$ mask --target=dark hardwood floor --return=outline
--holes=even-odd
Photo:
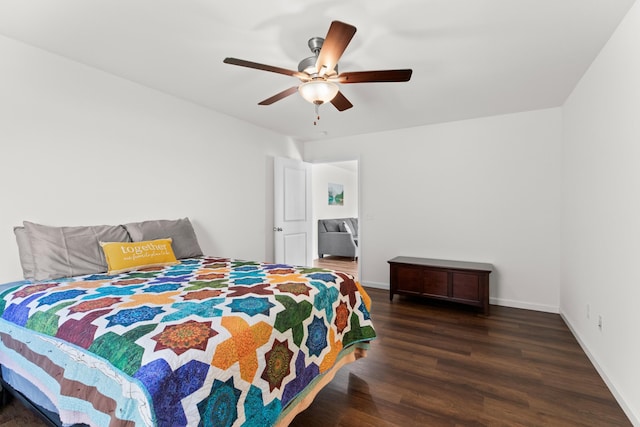
[[[388,290],[368,289],[373,301],[372,318],[379,337],[371,345],[368,356],[341,369],[331,383],[319,393],[312,405],[293,420],[292,427],[436,426],[627,426],[631,424],[562,320],[559,315],[495,306],[491,306],[491,316],[485,317],[468,307],[438,304],[396,296],[389,302]],[[0,410],[0,426],[42,426],[41,421],[33,420],[18,401]]]
[[[390,303],[387,290],[368,289],[373,301],[372,317],[379,338],[372,342],[367,357],[343,368],[329,385],[320,392],[310,407],[296,417],[291,425],[297,427],[368,426],[627,426],[631,424],[559,315],[497,306],[491,306],[491,316],[484,317],[472,308],[421,301],[397,296]]]

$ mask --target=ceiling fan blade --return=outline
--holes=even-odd
[[[346,84],[351,83],[383,82],[405,82],[410,80],[412,73],[412,69],[401,69],[399,70],[383,70],[371,71],[349,72],[345,72],[338,75],[337,82]]]
[[[270,105],[277,101],[293,94],[297,92],[299,87],[295,86],[290,88],[289,88],[275,95],[260,102],[258,105]]]
[[[301,72],[273,66],[263,64],[240,59],[228,57],[223,60],[224,63],[246,67],[255,69],[277,73],[296,77],[308,80],[309,76],[305,73],[301,73]]]
[[[331,24],[320,51],[316,64],[316,72],[323,74],[331,74],[347,46],[356,32],[356,27],[339,21],[333,21]]]
[[[342,111],[346,110],[353,107],[353,106],[349,100],[339,91],[336,95],[330,102],[334,105],[337,110]]]

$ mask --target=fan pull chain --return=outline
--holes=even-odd
[[[320,119],[319,110],[319,105],[322,105],[318,103],[316,103],[314,104],[315,108],[315,114],[317,118],[316,119],[313,123],[315,127]]]

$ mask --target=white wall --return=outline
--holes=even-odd
[[[319,219],[358,217],[358,180],[357,171],[353,171],[342,168],[330,163],[312,164],[313,222],[313,233],[314,239],[313,258],[317,259],[317,223]],[[328,183],[343,184],[345,198],[342,206],[328,204]]]
[[[304,144],[304,160],[312,162],[330,158],[332,152],[340,152],[346,157],[359,158],[362,237],[362,281],[369,286],[388,287],[389,278],[388,260],[399,255],[493,263],[495,270],[491,277],[491,301],[498,304],[556,312],[559,306],[560,200],[561,165],[561,109],[545,110],[442,124]]]
[[[564,242],[561,289],[561,312],[635,424],[640,426],[640,340],[637,335],[640,324],[640,212],[640,54],[640,5],[637,1],[564,105],[564,197],[563,238]],[[598,315],[603,317],[602,329],[598,329]],[[587,304],[591,315],[587,318]]]
[[[209,254],[260,260],[272,258],[273,180],[272,156],[300,157],[297,147],[282,137],[248,124],[6,38],[0,37],[0,201],[0,283],[22,278],[12,227],[26,220],[52,225],[114,224],[153,218],[175,218],[187,216],[191,218],[204,251]]]

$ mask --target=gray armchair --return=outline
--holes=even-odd
[[[321,259],[325,255],[343,256],[357,259],[359,255],[358,246],[358,218],[339,218],[337,219],[322,219],[318,220],[318,254]]]

